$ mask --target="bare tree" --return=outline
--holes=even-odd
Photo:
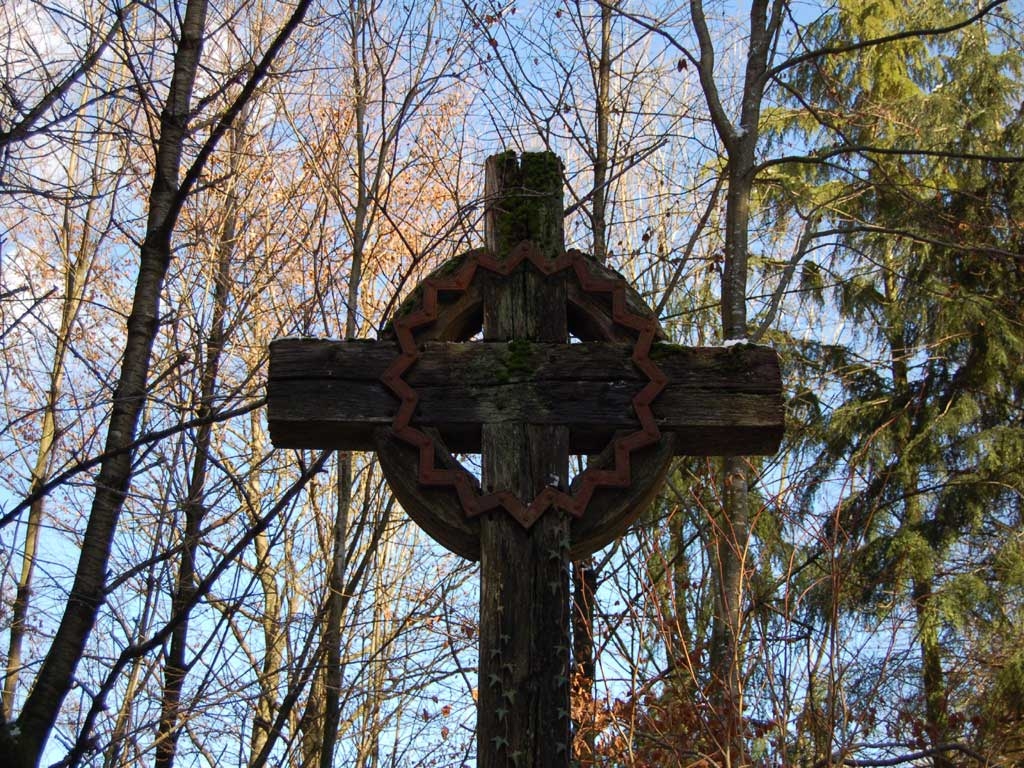
[[[120,375],[114,396],[104,454],[108,457],[101,463],[94,499],[83,539],[75,579],[62,620],[19,715],[0,726],[0,742],[17,765],[37,765],[64,700],[73,685],[74,675],[104,598],[110,547],[132,475],[132,449],[139,417],[146,401],[151,350],[159,325],[160,294],[171,259],[171,237],[186,195],[196,182],[211,151],[268,70],[288,36],[303,16],[308,4],[300,3],[236,100],[222,119],[182,181],[180,171],[192,106],[192,90],[199,67],[207,7],[203,0],[188,2],[182,20],[168,96],[160,120],[159,138],[154,164],[154,179],[149,199],[147,233],[140,250],[140,266],[127,331]]]

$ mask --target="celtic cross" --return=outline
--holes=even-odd
[[[695,348],[668,344],[652,311],[620,275],[563,244],[561,163],[552,154],[503,154],[488,159],[485,183],[485,247],[452,259],[429,275],[395,313],[376,342],[282,338],[271,345],[267,420],[275,447],[375,450],[396,498],[419,525],[437,541],[462,556],[481,561],[478,736],[478,765],[563,766],[569,765],[569,561],[592,553],[620,535],[658,491],[674,455],[741,455],[774,453],[782,433],[781,381],[775,352],[751,345]],[[454,457],[461,452],[482,455],[479,478]],[[588,455],[587,468],[570,481],[570,456]]]

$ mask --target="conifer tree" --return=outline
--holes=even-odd
[[[906,605],[913,615],[920,695],[901,716],[920,743],[933,751],[936,765],[951,765],[950,747],[971,737],[962,713],[965,668],[953,662],[965,655],[966,628],[981,615],[997,615],[995,600],[1004,587],[997,563],[1011,556],[993,533],[1019,522],[1021,478],[1017,468],[1024,445],[1018,354],[1024,343],[1019,296],[1022,288],[1020,164],[1024,156],[1020,130],[1020,53],[999,36],[1002,17],[990,14],[988,24],[964,24],[978,12],[972,3],[870,3],[844,2],[810,28],[808,41],[840,50],[865,39],[894,36],[890,42],[800,66],[787,85],[800,118],[791,124],[814,149],[794,173],[803,206],[829,200],[816,234],[827,256],[803,264],[804,286],[857,331],[846,346],[829,350],[844,400],[822,418],[821,451],[808,499],[843,462],[860,478],[842,500],[834,520],[835,532],[852,541],[842,599],[847,610],[886,612]],[[924,27],[949,30],[947,35],[901,35],[899,31]]]

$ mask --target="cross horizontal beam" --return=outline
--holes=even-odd
[[[568,426],[570,453],[599,453],[618,431],[638,429],[631,399],[648,381],[631,361],[632,344],[610,342],[560,343],[475,341],[459,343],[429,342],[403,378],[420,396],[413,425],[437,429],[452,453],[479,453],[482,424],[523,423]],[[343,341],[291,338],[276,340],[271,346],[267,416],[272,440],[277,447],[373,450],[373,430],[391,425],[398,407],[398,401],[380,379],[400,352],[392,341]],[[758,455],[775,453],[782,437],[783,415],[778,357],[772,349],[750,345],[728,347],[689,347],[658,343],[650,355],[669,381],[651,408],[662,433],[675,433],[677,455]]]

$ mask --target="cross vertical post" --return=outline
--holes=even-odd
[[[550,509],[528,530],[502,509],[483,514],[480,532],[481,581],[478,705],[478,765],[483,768],[511,765],[551,768],[569,765],[569,515],[562,510]],[[532,240],[552,260],[564,251],[561,162],[552,154],[524,154],[521,164],[512,153],[489,158],[485,169],[485,238],[488,249],[502,259],[521,240]],[[482,483],[485,490],[509,490],[525,500],[535,497],[546,485],[568,487],[569,429],[563,425],[507,424],[482,425]],[[541,342],[565,343],[568,339],[565,281],[546,278],[535,269],[522,268],[506,279],[485,284],[484,341]]]

